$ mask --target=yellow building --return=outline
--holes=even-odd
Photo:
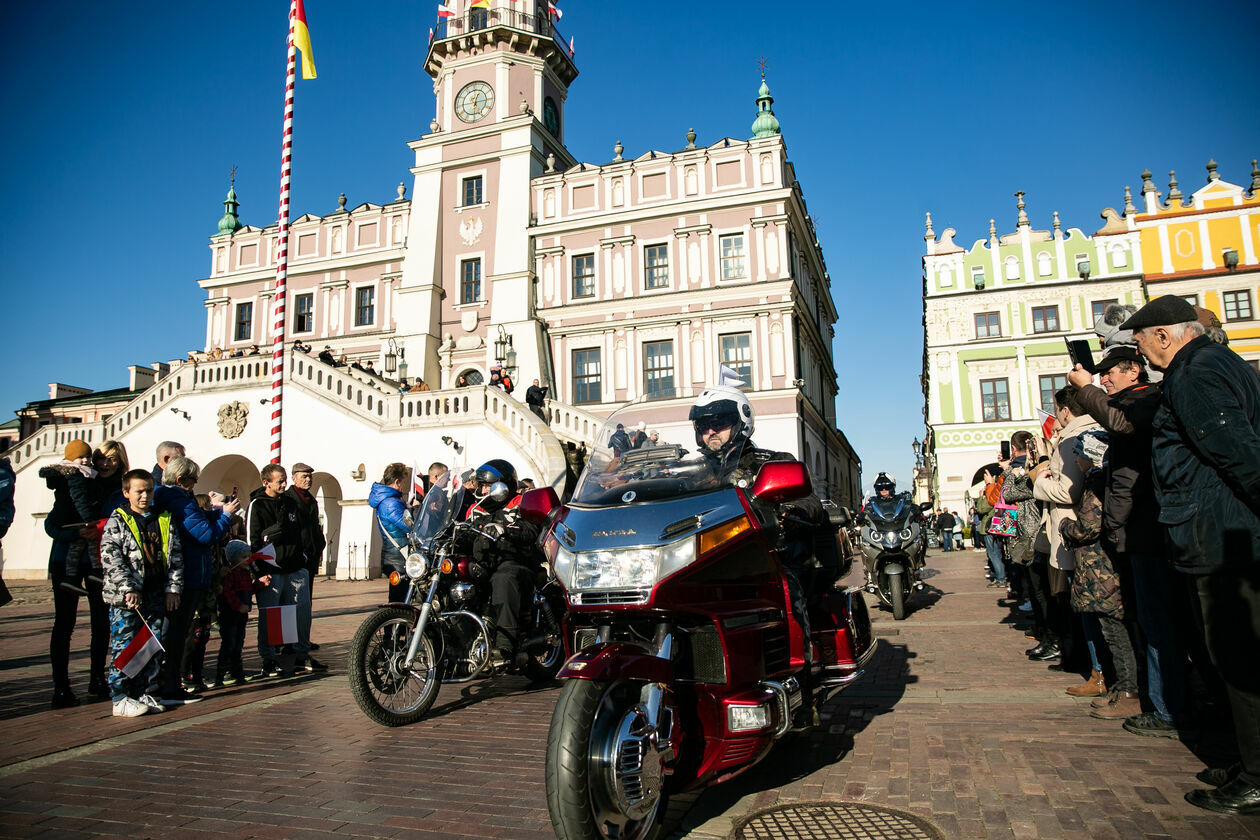
[[[1219,316],[1232,348],[1260,370],[1260,169],[1253,159],[1250,189],[1221,180],[1215,160],[1207,162],[1207,183],[1187,197],[1178,188],[1175,173],[1171,171],[1167,201],[1156,189],[1149,171],[1142,172],[1142,211],[1135,207],[1126,186],[1124,217],[1109,209],[1102,213],[1107,222],[1094,238],[1139,231],[1141,270],[1148,299],[1175,293]]]

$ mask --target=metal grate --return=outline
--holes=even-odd
[[[849,803],[812,803],[777,807],[752,815],[737,828],[734,834],[735,840],[885,840],[943,840],[941,831],[921,817],[879,806]]]

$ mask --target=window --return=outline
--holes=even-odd
[[[354,326],[371,326],[374,322],[374,288],[369,286],[355,289],[355,311]]]
[[[1241,290],[1243,291],[1223,292],[1224,312],[1226,321],[1247,320],[1253,318],[1250,290]]]
[[[1005,275],[1005,279],[1010,280],[1020,279],[1020,262],[1017,257],[1011,256],[1005,259],[1004,263]]]
[[[644,252],[645,272],[645,288],[650,289],[668,288],[669,282],[668,245],[663,244],[646,247]]]
[[[252,302],[238,304],[236,308],[235,328],[234,337],[234,341],[246,341],[250,339],[252,335],[252,312],[253,306]]]
[[[462,206],[479,205],[483,203],[483,177],[479,175],[464,178],[462,182],[462,198],[461,202]]]
[[[987,422],[998,421],[1009,421],[1011,418],[1008,393],[1008,384],[1006,379],[997,379],[993,380],[980,380],[981,391],[983,420]]]
[[[1050,414],[1055,414],[1054,399],[1055,393],[1067,386],[1067,375],[1055,374],[1039,376],[1039,381],[1041,405],[1042,410]]]
[[[1117,299],[1108,299],[1106,300],[1096,301],[1091,304],[1091,325],[1097,324],[1102,319],[1107,306],[1119,304]]]
[[[1048,276],[1052,274],[1053,268],[1052,258],[1048,252],[1039,252],[1036,258],[1038,274],[1041,276]]]
[[[983,290],[985,287],[985,276],[983,267],[973,266],[971,269],[971,273],[973,285],[976,290]]]
[[[975,318],[976,339],[989,338],[1001,336],[999,313],[997,312],[976,313]]]
[[[742,233],[719,236],[721,267],[721,279],[725,280],[740,279],[746,278],[744,235]]]
[[[1053,332],[1059,330],[1058,311],[1058,306],[1049,306],[1045,307],[1032,307],[1033,329],[1033,333]]]
[[[460,303],[465,304],[475,302],[481,299],[481,258],[462,260],[460,266]]]
[[[1186,302],[1193,306],[1199,306],[1199,296],[1196,294],[1193,295],[1189,295],[1183,296]]]
[[[573,350],[573,387],[575,403],[589,403],[601,401],[601,351],[597,349]]]
[[[313,294],[300,294],[295,297],[295,310],[294,329],[295,333],[313,332]]]
[[[573,273],[573,297],[590,297],[595,295],[595,258],[593,254],[574,256],[572,263]]]
[[[721,335],[719,339],[721,364],[733,369],[744,381],[744,387],[751,387],[752,380],[751,333],[744,333]]]
[[[645,392],[648,397],[668,397],[674,395],[674,361],[672,341],[644,343]]]

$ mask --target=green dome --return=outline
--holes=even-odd
[[[754,138],[760,138],[776,136],[781,134],[780,125],[771,108],[773,101],[768,86],[763,76],[757,99],[758,113],[751,127]]]
[[[225,213],[218,223],[218,234],[232,234],[243,227],[237,213],[238,203],[234,186],[230,186],[226,199],[223,203],[225,207]]]

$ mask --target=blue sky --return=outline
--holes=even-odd
[[[1204,183],[1206,160],[1215,157],[1224,180],[1247,185],[1252,157],[1260,157],[1260,116],[1245,34],[1260,31],[1260,6],[1252,2],[1055,4],[609,3],[563,0],[562,32],[574,37],[580,72],[566,107],[569,147],[580,160],[606,162],[620,139],[629,158],[649,149],[677,150],[692,126],[703,143],[751,133],[759,55],[769,58],[768,78],[788,149],[819,227],[840,317],[835,348],[840,390],[837,419],[863,458],[865,485],[883,468],[909,478],[912,439],[923,434],[920,396],[922,214],[931,210],[937,232],[952,225],[963,244],[985,235],[992,216],[1003,233],[1015,229],[1014,190],[1023,189],[1035,227],[1048,227],[1054,209],[1067,226],[1094,232],[1103,206],[1121,207],[1123,190],[1148,166],[1162,191],[1172,168],[1187,193]],[[0,416],[46,394],[50,380],[103,389],[126,385],[126,366],[176,357],[204,343],[203,294],[194,282],[210,268],[207,240],[221,214],[229,168],[236,164],[242,219],[259,227],[275,221],[288,2],[258,0],[248,4],[129,3],[25,3],[6,6],[1,51],[5,222],[0,231],[0,282],[6,318],[0,334]],[[391,200],[411,161],[405,142],[424,134],[433,111],[431,86],[420,65],[437,2],[305,0],[320,78],[297,89],[293,214],[330,212],[343,190],[351,204]]]

